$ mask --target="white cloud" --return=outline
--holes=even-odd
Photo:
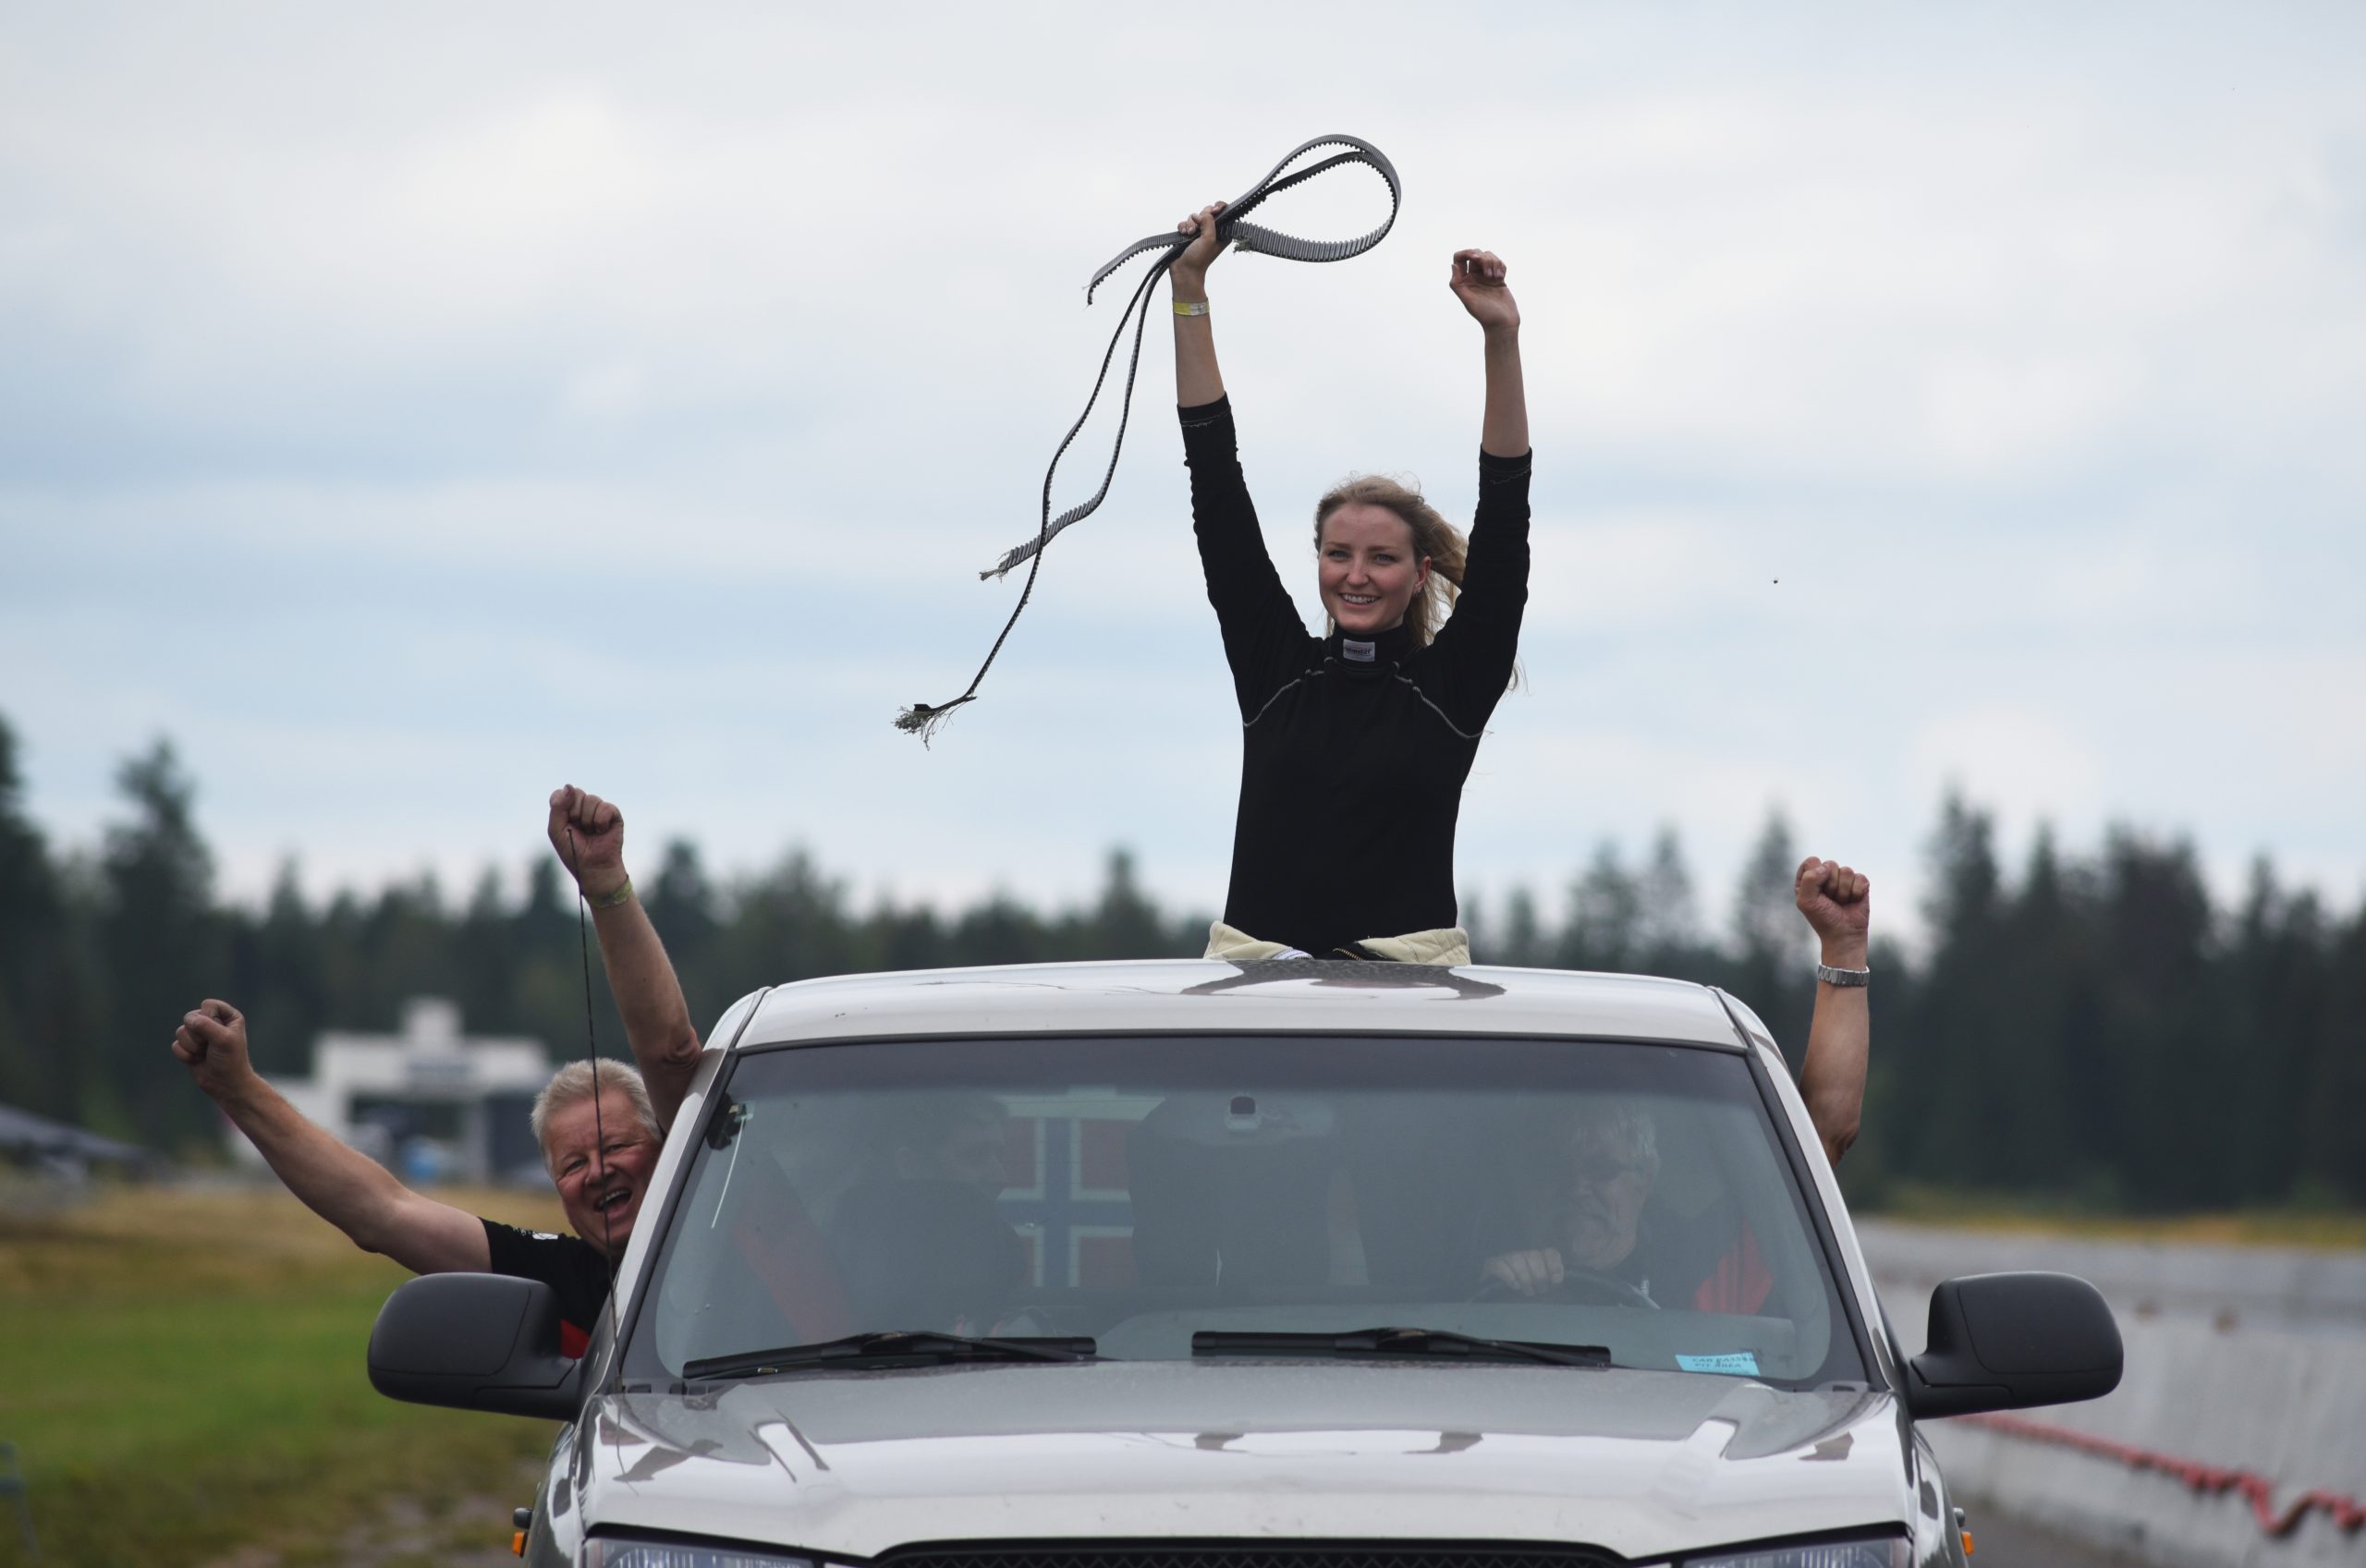
[[[1918,798],[1932,799],[1952,789],[2022,829],[2040,820],[2091,821],[2104,804],[2104,768],[2090,741],[2054,715],[2022,706],[1979,704],[1938,711],[1918,725],[1913,735],[1909,771]]]
[[[1780,798],[1809,837],[1899,875],[1950,776],[2014,816],[2187,825],[2230,864],[2261,846],[2348,896],[2360,862],[2348,804],[2366,789],[2358,722],[2366,482],[2366,103],[2354,90],[2359,19],[2335,6],[2275,17],[2006,6],[1982,14],[1520,7],[1444,30],[1428,9],[1329,14],[1217,4],[1193,27],[1067,5],[994,14],[922,7],[917,30],[808,7],[713,6],[663,30],[626,7],[431,8],[385,18],[288,6],[201,18],[85,6],[18,19],[0,81],[0,707],[28,740],[35,806],[73,835],[104,814],[108,762],[161,729],[181,737],[242,883],[292,845],[325,877],[532,846],[513,808],[563,773],[599,774],[738,865],[804,838],[833,866],[904,889],[1089,889],[1107,844],[1131,841],[1178,896],[1220,896],[1236,742],[1186,529],[1159,317],[1111,503],[1060,542],[988,696],[928,755],[885,728],[895,705],[960,689],[1018,590],[972,574],[1033,527],[1043,465],[1079,404],[1123,292],[1081,308],[1091,267],[1325,127],[1367,134],[1399,162],[1408,205],[1380,250],[1337,268],[1229,259],[1217,275],[1219,330],[1268,536],[1293,585],[1308,502],[1348,468],[1413,471],[1453,510],[1468,504],[1480,393],[1476,345],[1438,284],[1448,250],[1476,241],[1508,256],[1525,310],[1541,498],[1526,695],[1507,701],[1472,785],[1461,851],[1474,886],[1557,876],[1605,833],[1634,845],[1673,818],[1713,881]],[[1274,221],[1321,236],[1372,223],[1376,183],[1344,175],[1278,201]],[[348,806],[393,779],[422,804],[403,834],[352,834]],[[1108,410],[1067,459],[1056,505],[1098,482]]]

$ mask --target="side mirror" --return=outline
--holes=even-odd
[[[2108,1393],[2119,1383],[2124,1348],[2115,1319],[2099,1293],[2084,1280],[2060,1273],[2016,1272],[1963,1277],[1940,1283],[1931,1300],[1926,1351],[1909,1363],[1905,1393],[1908,1409],[1917,1419],[2089,1400]]]
[[[563,1420],[575,1417],[581,1404],[580,1363],[563,1355],[559,1347],[559,1317],[554,1292],[545,1282],[494,1274],[447,1273],[421,1276],[402,1284],[381,1309],[369,1343],[368,1365],[372,1385],[389,1397],[414,1403]]]

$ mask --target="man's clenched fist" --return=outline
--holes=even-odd
[[[587,898],[598,902],[612,893],[627,881],[622,854],[624,821],[618,807],[570,784],[554,792],[549,802],[548,835],[553,847]]]
[[[251,1074],[244,1017],[226,1002],[208,998],[199,1008],[185,1015],[170,1047],[177,1059],[189,1067],[192,1078],[204,1092],[216,1099],[238,1089]]]
[[[1862,967],[1865,962],[1870,910],[1870,880],[1854,869],[1811,856],[1802,862],[1795,879],[1795,903],[1824,945],[1824,962],[1836,967]]]

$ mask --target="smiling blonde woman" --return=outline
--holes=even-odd
[[[1355,478],[1323,497],[1316,509],[1318,586],[1328,622],[1324,637],[1309,635],[1266,551],[1238,456],[1232,412],[1217,364],[1205,281],[1217,244],[1218,202],[1177,225],[1194,239],[1172,267],[1178,407],[1190,473],[1194,527],[1244,725],[1243,763],[1225,917],[1212,928],[1208,956],[1235,959],[1311,955],[1449,964],[1470,961],[1454,885],[1454,845],[1462,790],[1489,716],[1513,679],[1529,571],[1529,441],[1518,345],[1519,317],[1501,260],[1482,249],[1455,252],[1449,286],[1483,332],[1485,390],[1478,505],[1469,543],[1414,490],[1385,478]]]

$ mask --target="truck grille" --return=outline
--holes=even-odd
[[[1189,1543],[1171,1541],[1115,1541],[1027,1545],[939,1544],[899,1550],[879,1559],[882,1568],[1616,1568],[1621,1561],[1615,1555],[1585,1548],[1536,1545],[1311,1541]]]

